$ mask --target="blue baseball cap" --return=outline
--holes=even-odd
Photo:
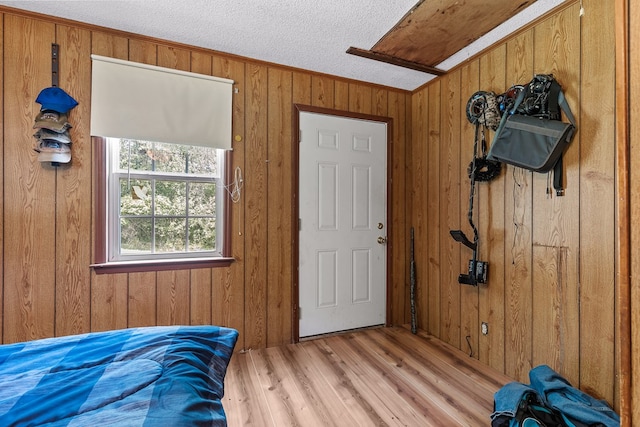
[[[69,95],[62,89],[58,87],[49,87],[41,91],[37,97],[36,102],[42,105],[42,110],[54,111],[60,113],[66,113],[78,105],[77,101]]]

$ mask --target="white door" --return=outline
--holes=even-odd
[[[369,326],[384,324],[386,312],[386,228],[387,123],[306,112],[300,112],[299,205],[300,223],[299,246],[299,336],[303,337]]]

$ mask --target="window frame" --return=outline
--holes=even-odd
[[[202,268],[228,267],[234,260],[231,256],[231,217],[230,213],[231,197],[227,191],[222,192],[224,199],[221,213],[223,217],[221,256],[209,256],[191,257],[124,260],[120,261],[108,261],[108,219],[109,175],[108,155],[109,145],[106,137],[91,137],[94,151],[94,262],[91,266],[97,274],[108,273],[139,272]],[[231,151],[225,151],[222,181],[228,183],[231,178],[230,171],[232,162]]]

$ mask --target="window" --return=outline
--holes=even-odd
[[[98,261],[99,267],[128,264],[148,265],[158,269],[158,265],[178,264],[177,268],[187,268],[182,264],[225,259],[226,253],[225,213],[229,197],[224,187],[226,152],[216,148],[114,138],[103,138],[106,169],[104,175],[104,220],[105,254],[103,262]]]
[[[92,54],[91,101],[91,133],[96,148],[94,157],[95,185],[95,263],[93,267],[97,273],[207,267],[230,264],[227,214],[229,195],[222,184],[231,149],[233,80],[99,56]],[[233,185],[238,198],[242,179],[236,179]]]

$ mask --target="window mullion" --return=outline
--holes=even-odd
[[[185,185],[186,186],[185,191],[186,196],[185,199],[185,247],[188,252],[190,248],[189,234],[190,216],[190,209],[189,211],[190,205],[190,183],[186,182]]]

